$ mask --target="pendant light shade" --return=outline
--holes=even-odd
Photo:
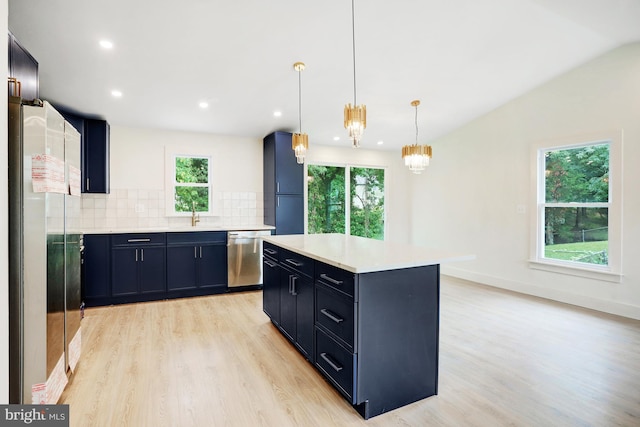
[[[298,73],[298,77],[299,83],[298,87],[299,97],[299,132],[292,135],[292,149],[294,150],[296,158],[298,164],[303,164],[305,155],[308,148],[308,136],[306,133],[302,133],[301,124],[301,73],[305,68],[305,64],[301,62],[296,62],[293,66]]]
[[[416,140],[415,144],[402,146],[402,157],[404,160],[406,166],[415,174],[419,174],[429,165],[432,154],[432,147],[428,145],[418,145],[418,131],[417,108],[420,103],[420,100],[415,100],[410,103],[415,107],[415,114]]]
[[[353,105],[350,103],[344,107],[344,127],[348,130],[349,136],[352,141],[352,145],[355,149],[359,147],[361,138],[366,127],[366,105],[357,105],[356,86],[356,63],[355,40],[355,25],[354,0],[352,0],[352,45],[353,67],[353,78],[354,98]]]

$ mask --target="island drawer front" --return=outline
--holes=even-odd
[[[280,248],[268,242],[263,242],[263,254],[277,261],[278,259],[279,252]]]
[[[354,311],[355,309],[353,299],[352,299],[319,284],[315,288],[315,311],[316,324],[321,326],[337,336],[336,337],[343,341],[343,344],[353,351],[354,347]]]
[[[227,243],[227,231],[194,231],[192,232],[173,232],[167,233],[167,245],[178,244],[192,244],[217,243]]]
[[[279,260],[280,264],[288,267],[300,273],[313,278],[314,264],[314,260],[305,256],[296,253],[279,247]]]
[[[316,365],[321,371],[352,404],[355,404],[354,387],[355,380],[354,373],[356,362],[356,356],[326,334],[320,329],[316,327],[316,349],[315,360]]]
[[[111,237],[112,246],[129,246],[131,245],[135,246],[146,245],[166,245],[166,233],[128,233],[126,234],[113,234]]]
[[[320,282],[330,287],[353,297],[354,293],[355,274],[331,265],[322,262],[316,261],[315,272],[316,276],[315,278],[317,282]]]

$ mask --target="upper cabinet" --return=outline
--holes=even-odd
[[[88,118],[76,113],[68,111],[62,107],[55,107],[73,127],[74,126],[81,136],[81,162],[82,180],[81,187],[83,193],[99,193],[108,194],[110,191],[110,172],[109,157],[110,135],[110,125],[104,120]]]
[[[83,146],[84,150],[82,154],[83,158],[83,192],[88,193],[110,193],[109,155],[110,133],[110,126],[105,120],[87,119],[84,124],[85,137]]]
[[[14,96],[20,95],[24,100],[31,100],[39,98],[39,90],[38,63],[35,59],[16,39],[9,31],[8,38],[8,76],[15,79],[20,83],[21,93],[18,95],[16,86],[12,85],[9,86],[9,95]]]
[[[275,234],[304,234],[304,198],[303,194],[304,184],[304,170],[302,164],[298,164],[291,146],[292,134],[287,132],[275,132],[264,137],[263,171],[264,175],[264,224],[276,226]]]

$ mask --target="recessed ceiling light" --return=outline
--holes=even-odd
[[[273,115],[275,116],[273,117],[280,117],[282,116],[282,112],[280,111],[274,111]]]
[[[113,48],[113,44],[111,41],[107,40],[101,40],[99,43],[102,48],[107,49],[111,49]]]
[[[207,102],[203,101],[199,103],[199,107],[203,109],[205,109],[209,107],[209,104]]]
[[[111,92],[112,96],[118,98],[122,97],[123,93],[121,91],[117,90],[112,90]]]
[[[385,142],[381,140],[377,142],[377,145],[383,145],[384,143]]]
[[[332,139],[335,141],[339,141],[340,139],[340,137],[338,136],[336,136]]]

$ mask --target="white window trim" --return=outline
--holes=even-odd
[[[208,159],[208,185],[206,185],[209,189],[208,196],[208,211],[198,211],[197,214],[203,216],[213,216],[213,186],[212,182],[213,172],[213,159],[211,155],[192,152],[173,152],[165,151],[165,210],[167,216],[180,217],[189,217],[193,214],[190,212],[175,212],[175,205],[174,196],[175,186],[178,184],[189,186],[189,183],[176,183],[175,176],[176,172],[175,167],[177,157],[185,157],[204,158]],[[193,186],[201,187],[205,185],[197,184]]]
[[[532,204],[535,208],[530,219],[530,257],[529,268],[611,282],[620,282],[623,276],[622,269],[622,172],[623,130],[597,132],[542,142],[532,145],[531,164],[531,184]],[[593,203],[594,207],[607,207],[609,219],[608,266],[604,266],[550,259],[542,257],[544,249],[544,226],[542,222],[544,211],[544,176],[540,172],[544,166],[544,157],[543,152],[555,149],[566,149],[598,144],[599,143],[609,143],[609,185],[609,203]]]

